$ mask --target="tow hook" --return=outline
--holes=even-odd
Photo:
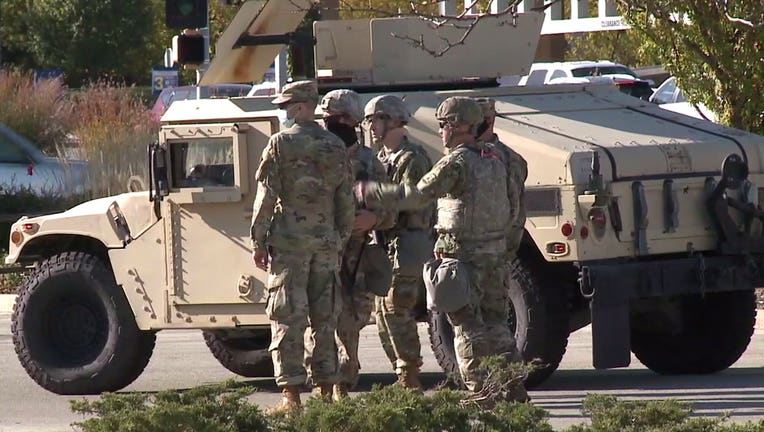
[[[595,293],[595,289],[592,287],[591,283],[590,270],[588,266],[583,266],[580,271],[578,281],[581,293],[584,298],[588,299],[592,299]]]

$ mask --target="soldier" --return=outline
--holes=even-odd
[[[337,136],[321,128],[313,119],[318,99],[316,84],[310,81],[300,81],[285,85],[280,95],[271,102],[280,108],[280,120],[285,129],[271,137],[264,151],[256,175],[258,187],[253,209],[251,232],[256,267],[269,271],[266,312],[271,322],[272,337],[270,346],[277,385],[282,388],[282,402],[273,412],[300,408],[299,386],[306,382],[306,372],[303,364],[305,328],[309,323],[314,347],[310,366],[313,383],[324,397],[331,397],[332,388],[337,378],[337,352],[335,344],[336,319],[341,306],[336,277],[342,250],[350,236],[354,218],[351,174],[345,145]]]
[[[509,173],[510,182],[508,186],[510,195],[511,207],[515,213],[514,221],[509,230],[507,241],[507,262],[511,262],[515,257],[524,233],[525,215],[524,195],[525,189],[525,182],[528,174],[527,163],[521,155],[499,140],[494,131],[494,126],[496,115],[494,98],[476,98],[483,111],[483,122],[478,126],[477,135],[477,140],[489,145],[501,155]]]
[[[483,378],[478,371],[480,359],[489,355],[502,354],[511,358],[515,356],[516,348],[514,338],[506,324],[508,317],[508,296],[504,286],[507,233],[506,226],[511,222],[512,214],[507,186],[507,170],[499,155],[475,139],[477,127],[483,120],[482,109],[473,99],[465,97],[450,97],[440,104],[436,111],[442,143],[446,148],[446,154],[413,188],[369,183],[356,188],[356,193],[364,197],[367,205],[400,208],[416,208],[437,199],[438,207],[436,229],[438,236],[434,250],[436,257],[457,259],[466,270],[469,283],[469,297],[464,299],[464,306],[446,313],[455,330],[455,347],[461,375],[467,387],[472,391],[480,391]],[[523,388],[515,389],[521,400],[528,400]]]
[[[386,296],[377,297],[376,314],[378,330],[383,347],[395,370],[400,384],[410,388],[421,389],[419,371],[422,365],[421,350],[416,321],[415,308],[420,292],[424,291],[422,276],[422,266],[431,254],[431,233],[434,209],[431,205],[420,210],[398,212],[394,228],[384,233],[389,255],[393,265],[393,277],[391,289]],[[385,167],[388,176],[393,183],[414,187],[421,178],[432,166],[431,162],[423,148],[409,140],[406,128],[410,115],[403,101],[394,95],[382,95],[371,99],[364,108],[365,119],[373,139],[381,148],[377,156]]]
[[[360,203],[356,203],[356,216],[352,233],[343,253],[342,265],[340,270],[342,285],[341,295],[343,303],[343,307],[338,318],[336,331],[338,346],[339,374],[338,382],[334,386],[333,396],[336,401],[346,396],[349,389],[354,387],[358,380],[360,365],[358,357],[359,332],[368,323],[374,303],[374,295],[368,288],[373,284],[382,284],[385,289],[389,288],[392,270],[389,261],[380,245],[371,242],[370,230],[376,230],[391,227],[394,221],[389,215],[394,213],[377,211],[377,213],[361,208]],[[354,178],[358,181],[362,180],[387,181],[384,167],[376,158],[372,150],[359,142],[356,128],[363,119],[363,111],[360,97],[354,90],[332,90],[324,96],[320,104],[326,129],[341,138],[347,146]],[[371,277],[375,279],[367,284],[366,280]],[[307,347],[308,357],[311,350]]]

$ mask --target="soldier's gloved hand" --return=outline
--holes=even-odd
[[[269,259],[269,255],[267,249],[255,249],[253,252],[253,259],[257,268],[266,271],[268,270]]]
[[[370,230],[374,227],[377,222],[377,217],[374,213],[364,209],[360,209],[362,210],[357,211],[354,221],[352,232],[354,234],[360,234],[366,232]]]

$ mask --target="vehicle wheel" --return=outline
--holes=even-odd
[[[755,327],[756,307],[754,291],[731,291],[683,296],[677,299],[676,307],[679,325],[658,327],[632,324],[631,337],[631,350],[642,363],[654,372],[670,375],[679,374],[707,374],[724,370],[736,362],[746,349],[751,339]]]
[[[152,356],[156,340],[156,332],[152,331],[141,331],[139,337],[138,341],[135,347],[135,356],[130,370],[125,372],[124,380],[120,388],[126,387],[138,378],[146,368]]]
[[[18,358],[30,377],[45,389],[58,394],[94,394],[121,389],[134,380],[144,368],[151,354],[148,345],[153,349],[153,333],[141,332],[136,325],[133,312],[123,293],[116,283],[109,266],[98,257],[82,252],[65,252],[46,259],[25,281],[17,298],[12,317],[12,337]]]
[[[528,362],[538,359],[543,366],[530,374],[525,383],[527,388],[534,388],[548,378],[558,366],[566,350],[569,333],[569,315],[565,293],[560,287],[560,282],[544,282],[541,270],[532,270],[539,257],[532,251],[525,249],[512,263],[512,276],[509,286],[509,294],[511,305],[508,325],[514,332],[518,348],[523,359]],[[428,331],[432,350],[439,364],[447,375],[458,378],[459,374],[454,347],[454,331],[444,313],[430,312]]]
[[[271,354],[268,350],[271,340],[270,329],[266,329],[230,330],[213,330],[203,331],[204,340],[214,357],[226,368],[235,374],[250,378],[259,377],[273,377],[273,366]]]

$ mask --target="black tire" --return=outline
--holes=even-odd
[[[251,378],[260,377],[272,377],[274,372],[271,354],[268,350],[271,339],[270,328],[262,329],[232,330],[209,330],[203,331],[204,340],[213,355],[223,367],[238,375]]]
[[[564,285],[562,281],[546,282],[541,278],[543,271],[533,269],[543,264],[536,261],[541,258],[531,250],[525,248],[512,264],[512,276],[509,286],[509,295],[511,303],[510,315],[508,326],[513,329],[518,348],[524,361],[540,361],[542,367],[533,371],[524,382],[528,389],[536,387],[549,377],[558,366],[566,350],[569,333],[569,316],[566,293],[562,288]],[[444,313],[430,312],[428,330],[432,350],[438,363],[447,375],[458,380],[459,372],[454,347],[454,332]]]
[[[754,291],[731,291],[694,295],[682,296],[676,300],[677,311],[680,315],[681,325],[657,327],[632,323],[631,336],[631,350],[644,365],[656,373],[669,375],[686,374],[705,374],[714,373],[728,368],[738,360],[749,344],[754,330],[756,317],[756,303]]]
[[[98,394],[102,392],[119,390],[132,382],[148,363],[154,343],[154,333],[139,331],[133,312],[123,293],[116,283],[109,266],[98,257],[82,252],[65,252],[44,260],[22,285],[14,307],[12,318],[12,337],[18,358],[30,377],[42,387],[54,393],[67,395]]]

